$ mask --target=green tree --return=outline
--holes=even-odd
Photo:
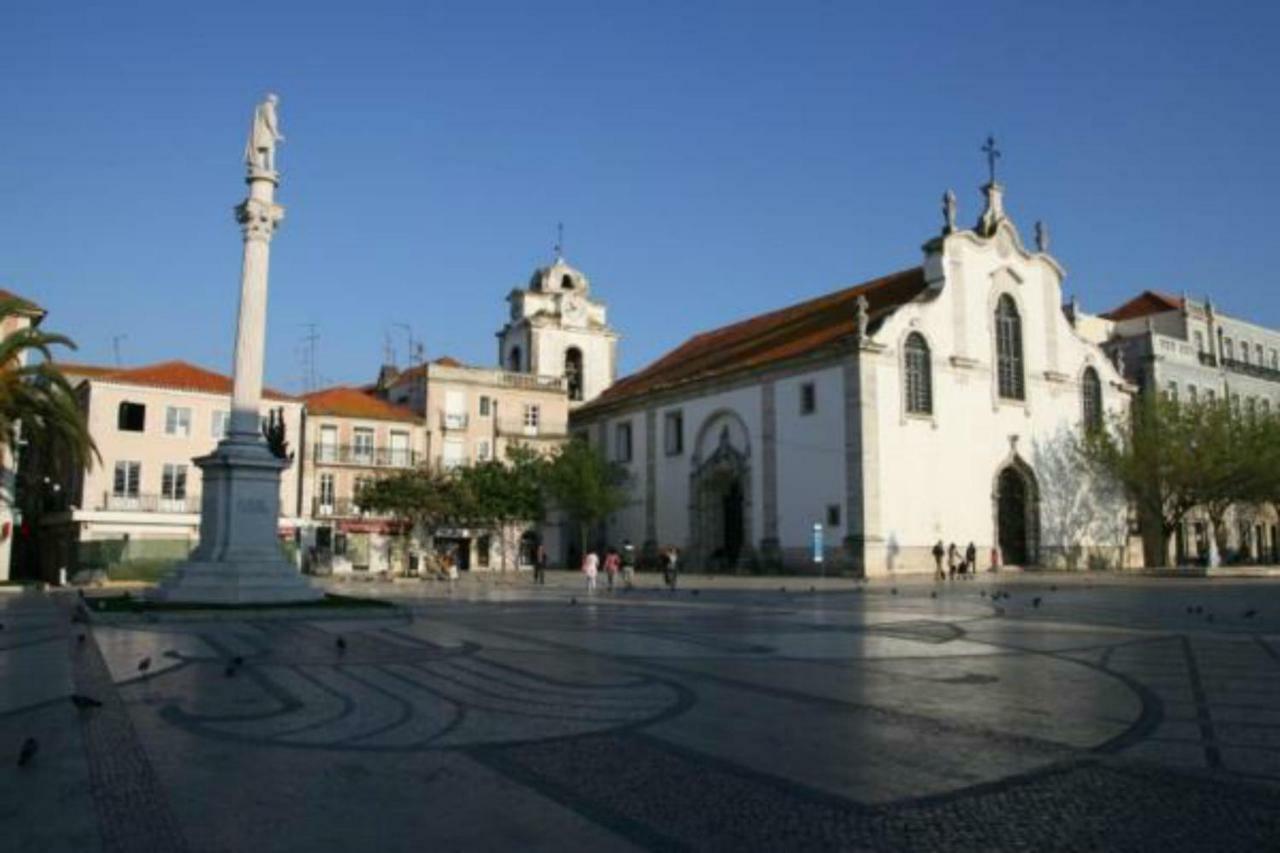
[[[1192,422],[1193,435],[1191,445],[1197,459],[1199,471],[1192,492],[1210,522],[1211,531],[1220,554],[1226,551],[1228,535],[1224,519],[1232,506],[1249,502],[1259,491],[1260,462],[1267,450],[1262,445],[1262,421],[1256,414],[1244,414],[1238,407],[1225,401],[1185,406],[1185,417]]]
[[[1187,513],[1199,500],[1203,492],[1200,482],[1205,473],[1202,460],[1200,415],[1195,406],[1184,406],[1156,394],[1144,394],[1134,401],[1128,411],[1115,416],[1101,429],[1083,429],[1079,437],[1079,448],[1084,459],[1101,473],[1120,484],[1136,506],[1145,531],[1144,542],[1145,557],[1148,565],[1163,566],[1167,564],[1169,543]]]
[[[29,326],[9,333],[0,340],[0,443],[11,452],[16,450],[20,431],[25,442],[37,449],[46,470],[64,477],[74,471],[91,467],[100,457],[72,387],[55,362],[53,352],[55,346],[75,350],[75,343],[68,337]],[[0,299],[0,324],[11,318],[29,314],[33,306],[21,299]]]
[[[548,464],[545,479],[547,493],[553,504],[577,524],[582,545],[588,548],[590,528],[624,504],[626,499],[626,471],[620,466],[606,460],[601,452],[582,440],[574,439],[561,446]]]
[[[401,522],[405,539],[413,537],[417,531],[431,532],[440,524],[457,518],[459,507],[459,491],[456,479],[434,468],[424,467],[400,471],[362,483],[355,497],[356,502],[362,509],[390,516]]]
[[[508,446],[506,463],[491,459],[458,471],[459,498],[461,509],[468,522],[476,526],[493,527],[498,530],[500,563],[505,570],[508,556],[507,540],[512,524],[539,522],[544,517],[544,506],[542,482],[547,465],[546,460],[535,451],[521,444]]]

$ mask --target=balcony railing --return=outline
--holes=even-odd
[[[385,514],[363,509],[351,498],[336,498],[326,501],[321,498],[313,498],[312,505],[312,517],[317,518],[355,518],[359,517],[372,518],[382,518],[389,517]]]
[[[406,448],[371,447],[360,445],[331,445],[319,443],[314,446],[313,460],[317,463],[338,464],[371,467],[411,467],[416,464],[418,456],[415,452]]]
[[[555,377],[541,376],[534,374],[516,373],[503,370],[500,374],[501,384],[511,387],[534,390],[563,390],[566,381],[561,377]]]
[[[182,514],[194,514],[200,512],[200,495],[188,495],[177,498],[156,494],[120,495],[106,492],[98,509],[102,511],[119,511]]]
[[[553,440],[567,437],[567,433],[550,429],[547,425],[540,423],[536,425],[528,425],[522,419],[500,420],[496,424],[497,435],[505,437],[516,437],[533,438],[547,440]]]
[[[469,420],[468,413],[441,412],[441,428],[445,430],[463,430],[467,428]]]
[[[1217,359],[1212,353],[1205,351],[1199,351],[1198,356],[1199,360],[1202,365],[1213,367],[1217,367]]]
[[[1274,382],[1280,382],[1280,371],[1263,365],[1250,363],[1228,358],[1223,358],[1222,363],[1225,368],[1231,371]]]

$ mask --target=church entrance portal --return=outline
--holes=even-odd
[[[713,570],[726,570],[738,567],[751,540],[749,529],[750,508],[749,503],[750,487],[748,455],[731,444],[729,429],[721,429],[718,441],[709,457],[694,469],[691,480],[691,506],[693,561]]]
[[[1002,469],[997,479],[996,498],[997,543],[1001,554],[1001,563],[1007,565],[1032,565],[1037,562],[1039,523],[1038,492],[1033,473],[1023,465],[1014,462]]]

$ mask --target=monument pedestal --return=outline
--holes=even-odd
[[[212,454],[193,460],[203,473],[200,543],[188,561],[175,568],[152,592],[153,599],[170,602],[233,604],[303,602],[321,599],[324,593],[311,585],[287,559],[280,545],[278,531],[280,474],[289,464],[273,455],[261,437],[250,434],[233,435],[220,443]]]

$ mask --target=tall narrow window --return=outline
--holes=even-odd
[[[1101,384],[1096,370],[1091,367],[1086,367],[1082,379],[1082,401],[1083,419],[1085,426],[1089,429],[1097,429],[1101,427],[1103,421]]]
[[[321,515],[332,515],[335,501],[335,479],[332,473],[323,473],[319,476],[318,487],[318,508],[317,513]]]
[[[141,464],[137,461],[117,461],[114,466],[113,487],[113,496],[117,497],[138,498],[140,489],[140,472]]]
[[[998,393],[1002,398],[1021,400],[1025,400],[1025,387],[1023,369],[1023,352],[1020,317],[1016,305],[1011,297],[1006,294],[1000,297],[995,315],[996,325],[997,366],[998,374]]]
[[[186,499],[187,475],[188,466],[184,464],[175,464],[165,463],[162,470],[162,497],[171,501],[181,501]]]
[[[664,443],[666,455],[671,456],[680,455],[683,451],[683,416],[681,410],[665,413],[664,420]]]
[[[359,464],[373,464],[375,434],[373,429],[367,428],[354,428],[353,433],[353,461]]]
[[[914,331],[907,337],[904,347],[904,356],[906,407],[907,412],[915,414],[931,414],[933,410],[930,353],[929,347],[923,336]]]
[[[191,415],[191,409],[186,407],[178,407],[170,406],[166,408],[165,427],[165,434],[185,437],[190,435]]]
[[[583,397],[583,356],[581,350],[576,347],[570,347],[565,354],[565,377],[570,401],[581,401]]]
[[[615,461],[626,463],[632,461],[632,427],[630,422],[616,424],[615,443]]]
[[[509,352],[507,369],[511,372],[521,372],[523,363],[522,358],[522,352],[520,346],[515,346]]]
[[[800,385],[800,415],[806,415],[813,414],[816,410],[816,389],[814,383],[808,382]]]

